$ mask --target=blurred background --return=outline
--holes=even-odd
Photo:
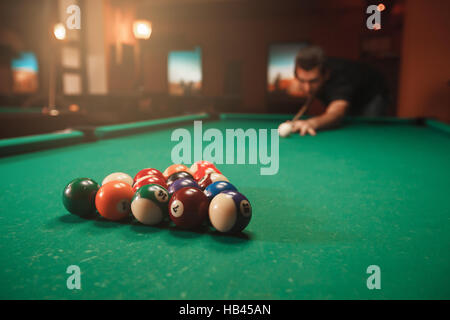
[[[386,77],[392,100],[388,115],[399,117],[429,117],[450,123],[450,40],[450,1],[397,0],[387,1],[343,0],[294,1],[212,0],[13,0],[0,2],[0,139],[63,130],[67,128],[85,127],[153,119],[200,112],[295,113],[304,99],[297,89],[293,73],[294,59],[297,49],[309,42],[322,46],[328,55],[362,61],[376,67]],[[381,13],[381,27],[370,30],[366,27],[367,7],[373,4],[379,6]],[[316,101],[310,110],[310,114],[318,114],[325,108]]]

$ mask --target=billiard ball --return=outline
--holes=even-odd
[[[245,229],[251,220],[252,210],[250,203],[246,197],[237,191],[228,190],[222,192],[212,199],[209,208],[209,219],[213,227],[220,232],[233,233],[239,232]]]
[[[188,167],[182,164],[174,164],[165,169],[165,170],[163,173],[163,174],[166,179],[171,175],[177,172],[184,171],[190,173],[190,171]]]
[[[218,181],[211,184],[205,188],[204,192],[208,199],[211,200],[220,193],[224,191],[229,190],[237,191],[236,187],[234,186],[230,183],[226,181]]]
[[[102,186],[98,191],[95,200],[95,205],[100,215],[106,219],[115,221],[123,219],[131,215],[131,201],[134,195],[133,189],[129,184],[119,181],[112,181]]]
[[[201,189],[192,187],[186,187],[175,192],[172,196],[169,203],[169,214],[170,218],[178,227],[185,228],[193,228],[199,226],[207,219],[208,213],[209,200],[208,199]]]
[[[166,189],[168,188],[168,187],[164,179],[157,176],[147,176],[139,179],[137,181],[133,186],[133,191],[135,192],[141,187],[145,185],[152,184],[157,184],[161,186]]]
[[[190,170],[192,174],[195,174],[197,170],[201,167],[214,167],[216,166],[212,163],[208,161],[204,160],[199,160],[201,161],[197,161],[191,165]]]
[[[158,170],[153,168],[147,168],[139,171],[135,176],[133,181],[134,181],[135,184],[140,178],[147,176],[157,176],[163,179],[165,179],[164,175]]]
[[[121,181],[126,183],[130,185],[131,187],[133,184],[133,178],[127,174],[125,173],[120,172],[116,172],[110,174],[103,179],[102,184],[103,185],[109,182],[114,181]]]
[[[198,181],[204,177],[206,175],[213,172],[221,174],[221,172],[213,165],[209,166],[203,165],[205,166],[199,166],[194,175],[194,178]]]
[[[95,198],[100,186],[98,183],[91,179],[87,178],[76,178],[66,185],[63,191],[63,196],[62,198],[64,207],[71,213],[83,217],[88,217],[96,212],[95,202]]]
[[[190,178],[181,178],[176,180],[168,187],[168,191],[170,195],[174,194],[177,191],[185,187],[191,187],[200,188],[197,182],[194,180]]]
[[[165,184],[166,178],[165,180],[164,176],[154,175],[146,175],[148,176],[143,176],[139,178],[135,181],[133,185],[139,183],[143,180],[150,178],[155,178],[161,181],[164,181]]]
[[[164,218],[168,216],[168,209],[169,195],[167,190],[159,185],[155,184],[150,184],[142,187],[136,192],[131,202],[131,210],[133,215],[140,223],[148,225],[155,225],[161,222]]]
[[[290,135],[292,131],[292,123],[288,122],[287,122],[280,124],[280,126],[278,128],[278,132],[280,137],[286,137]]]
[[[204,190],[206,187],[212,183],[219,181],[225,181],[229,182],[229,181],[224,175],[214,172],[210,173],[209,173],[199,180],[198,183],[200,187],[200,188]]]
[[[169,187],[175,181],[179,179],[190,179],[194,180],[194,178],[189,172],[181,171],[179,172],[173,173],[173,174],[169,176],[166,182]]]

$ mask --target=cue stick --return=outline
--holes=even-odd
[[[292,120],[293,121],[295,121],[299,119],[308,109],[314,98],[314,95],[310,95],[306,101],[303,105],[299,110]]]

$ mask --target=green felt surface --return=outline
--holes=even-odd
[[[162,170],[169,165],[171,151],[176,143],[169,140],[173,129],[166,128],[162,130],[49,150],[0,159],[0,195],[2,204],[0,218],[0,299],[134,299],[446,299],[450,298],[450,203],[448,199],[450,175],[450,137],[431,128],[409,125],[353,123],[338,130],[322,132],[315,137],[292,136],[279,142],[280,166],[278,174],[271,176],[260,176],[260,165],[217,165],[223,172],[249,199],[253,206],[253,218],[242,237],[221,236],[211,231],[205,232],[181,231],[172,226],[150,227],[132,223],[107,222],[101,219],[85,220],[68,214],[62,206],[61,194],[65,184],[76,177],[90,177],[99,182],[110,172],[121,171],[134,175],[142,167],[155,167]],[[279,122],[259,119],[254,121],[228,120],[204,123],[204,128],[219,128],[222,132],[227,128],[276,128]],[[66,267],[77,264],[81,269],[81,290],[68,290],[66,286]],[[366,284],[368,265],[378,265],[381,269],[381,290],[368,290]]]

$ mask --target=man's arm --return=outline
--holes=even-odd
[[[311,135],[315,135],[317,130],[321,129],[328,128],[338,125],[344,116],[349,106],[348,101],[344,100],[333,100],[329,105],[326,110],[322,115],[305,120],[298,120],[293,123],[293,131],[299,131],[301,135],[305,135],[307,132]]]

